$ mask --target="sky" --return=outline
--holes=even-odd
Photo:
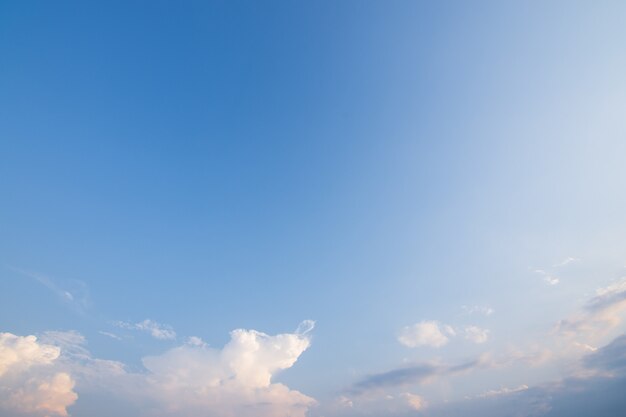
[[[295,417],[614,416],[626,409],[626,219],[626,41],[626,4],[618,1],[205,1],[0,1],[0,416],[22,417]]]

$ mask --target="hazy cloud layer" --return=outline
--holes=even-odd
[[[592,341],[618,326],[622,321],[622,316],[626,308],[626,277],[608,286],[597,289],[595,296],[588,301],[583,310],[573,317],[560,321],[558,325],[558,330],[564,335],[574,338],[578,338],[583,337]]]

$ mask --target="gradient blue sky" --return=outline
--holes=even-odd
[[[47,378],[37,366],[71,377],[78,400],[63,400],[71,416],[88,416],[219,416],[231,410],[253,410],[265,397],[244,404],[212,400],[192,410],[169,402],[158,383],[136,396],[102,389],[118,382],[89,380],[94,362],[123,367],[124,381],[159,378],[161,368],[146,361],[147,356],[166,362],[176,355],[227,351],[234,329],[247,329],[295,361],[272,370],[272,383],[255,392],[286,386],[318,402],[253,411],[254,416],[295,416],[410,415],[452,416],[467,401],[481,402],[487,392],[529,388],[500,394],[536,404],[522,395],[558,382],[614,384],[623,374],[598,371],[602,359],[626,347],[615,339],[625,330],[620,318],[626,307],[626,190],[626,3],[615,1],[486,2],[366,1],[58,2],[0,0],[0,322],[5,352],[14,352],[27,335],[37,335],[36,348],[59,347],[58,359],[7,371],[3,387],[14,393],[26,379]],[[0,395],[0,405],[15,415],[63,415],[57,407],[34,411]],[[303,319],[317,322],[310,333],[294,330]],[[514,401],[476,407],[521,409]],[[263,368],[263,354],[247,364],[254,370]],[[559,404],[526,413],[555,413]],[[165,397],[166,408],[146,410]],[[193,380],[184,386],[206,386],[205,382]]]

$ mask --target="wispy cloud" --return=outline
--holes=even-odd
[[[556,268],[565,266],[574,262],[577,262],[579,259],[572,257],[568,257],[563,260],[553,265],[553,267],[555,267]]]
[[[464,305],[461,307],[464,313],[469,315],[476,314],[480,314],[486,316],[491,316],[495,311],[494,309],[488,306],[478,306],[480,305],[468,306]]]
[[[9,266],[10,270],[20,275],[31,279],[45,287],[53,293],[58,298],[79,313],[85,313],[91,304],[88,287],[85,282],[78,280],[69,280],[64,286],[60,285],[57,281],[46,275],[31,271]]]
[[[176,333],[172,327],[172,326],[166,324],[162,324],[149,319],[146,319],[140,322],[133,323],[122,321],[113,322],[113,325],[120,328],[145,332],[150,334],[153,338],[161,340],[172,340],[176,339]]]
[[[104,331],[98,331],[99,334],[103,335],[116,340],[121,340],[123,339],[119,336],[113,333]]]
[[[542,276],[545,283],[549,285],[555,285],[559,284],[560,280],[559,278],[552,274],[542,269],[536,269],[532,272],[534,272]]]
[[[454,365],[435,363],[425,363],[399,368],[384,372],[367,376],[354,384],[348,391],[351,394],[361,394],[368,391],[422,384],[437,377],[443,377],[456,375],[492,366],[492,364],[487,357],[481,357],[460,364]]]

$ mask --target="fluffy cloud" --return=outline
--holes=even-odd
[[[198,337],[190,337],[185,344],[169,350],[159,355],[146,357],[142,360],[145,370],[131,373],[122,363],[94,358],[87,349],[85,337],[76,332],[45,332],[39,341],[35,336],[22,337],[0,332],[0,414],[21,417],[64,417],[68,415],[66,408],[78,400],[73,386],[77,385],[85,402],[95,398],[127,404],[133,409],[126,414],[157,417],[304,417],[309,409],[316,403],[314,399],[273,380],[276,374],[293,366],[300,356],[310,345],[314,321],[305,321],[292,333],[270,335],[253,330],[238,329],[231,332],[229,342],[221,349],[211,348]]]
[[[451,336],[455,334],[454,330],[449,326],[442,325],[436,321],[422,321],[411,326],[407,326],[402,329],[398,337],[398,341],[405,346],[412,348],[422,346],[441,347],[448,343],[449,339],[444,332]]]
[[[280,371],[291,367],[310,345],[310,338],[306,333],[313,327],[310,321],[304,332],[271,336],[254,330],[237,329],[231,332],[231,341],[221,350],[210,348],[202,343],[191,343],[172,349],[161,355],[144,358],[143,362],[148,372],[149,394],[164,407],[159,415],[223,417],[229,416],[248,417],[258,416],[271,417],[304,417],[309,407],[315,404],[315,400],[282,384],[272,382],[273,376]]]
[[[13,368],[18,368],[21,372],[34,365],[48,365],[52,363],[59,357],[60,349],[54,346],[48,345],[42,345],[37,342],[37,338],[33,336],[20,337],[9,333],[0,333],[0,377]]]
[[[457,331],[451,326],[442,324],[436,321],[423,321],[413,325],[404,327],[398,336],[398,340],[402,345],[413,348],[421,346],[428,346],[437,348],[445,345],[449,342],[450,338],[457,336]],[[471,325],[464,328],[462,332],[467,340],[477,344],[485,343],[488,340],[489,330]]]
[[[14,416],[68,416],[67,407],[73,404],[79,396],[73,391],[74,381],[70,375],[64,372],[58,372],[54,366],[60,355],[60,347],[39,343],[35,336],[17,336],[10,333],[0,333],[0,411],[4,410]]]
[[[479,344],[485,343],[488,340],[489,330],[485,329],[475,326],[469,326],[464,329],[466,339],[474,343]]]

